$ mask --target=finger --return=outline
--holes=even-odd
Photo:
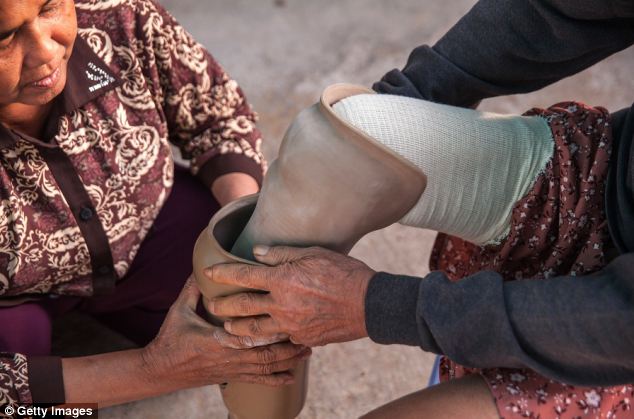
[[[247,349],[257,347],[259,342],[248,336],[237,336],[230,334],[223,329],[222,328],[213,326],[212,336],[221,347],[232,349]]]
[[[267,364],[245,364],[242,371],[245,373],[254,374],[265,375],[269,375],[280,372],[285,372],[290,370],[296,367],[301,360],[305,358],[302,357],[297,357],[290,359]]]
[[[193,274],[189,276],[189,277],[185,283],[182,290],[177,299],[176,302],[185,305],[191,309],[196,311],[196,307],[201,295],[201,293],[199,289]]]
[[[207,278],[214,282],[221,284],[233,285],[252,289],[269,291],[269,286],[270,268],[240,263],[226,263],[224,264],[217,264],[205,269],[204,272]]]
[[[271,338],[278,337],[279,341],[288,339],[288,334],[283,333],[276,320],[269,316],[258,316],[241,319],[237,319],[229,320],[224,323],[224,327],[226,331],[234,335],[240,336],[263,337],[269,337]]]
[[[312,350],[304,346],[296,345],[286,342],[272,345],[254,348],[248,351],[244,351],[241,358],[241,362],[256,364],[268,364],[294,358],[300,356],[310,356]]]
[[[225,348],[234,349],[249,349],[269,345],[280,342],[285,342],[287,339],[268,337],[263,337],[253,338],[249,336],[237,336],[230,334],[223,329],[212,325],[212,336],[219,345]],[[217,350],[213,346],[210,350]]]
[[[248,374],[239,374],[235,379],[231,380],[237,382],[242,382],[265,385],[270,386],[279,386],[292,384],[294,380],[292,373],[288,372],[283,372],[265,376],[264,375]]]
[[[281,334],[279,335],[270,336],[256,337],[247,337],[245,336],[241,338],[250,338],[253,345],[252,347],[268,346],[274,344],[288,341],[288,335]]]
[[[267,294],[245,292],[223,297],[217,298],[210,300],[207,307],[210,313],[222,317],[245,317],[266,314],[268,313],[272,303],[270,296]]]
[[[285,246],[274,246],[272,247],[260,245],[256,245],[253,250],[253,253],[257,261],[270,266],[274,266],[300,259],[314,252],[319,248],[304,248]]]
[[[297,337],[292,335],[290,336],[289,337],[289,341],[294,344],[297,345],[301,345],[304,343],[300,343]]]

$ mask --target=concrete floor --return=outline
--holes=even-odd
[[[424,1],[398,0],[230,0],[162,0],[164,4],[197,39],[203,43],[241,85],[261,118],[259,125],[265,137],[265,153],[269,159],[273,159],[287,125],[299,110],[316,101],[323,87],[335,82],[350,82],[369,85],[387,71],[404,64],[411,49],[422,43],[433,43],[475,3],[471,0],[432,0]],[[300,418],[347,418],[354,417],[388,401],[425,386],[433,357],[415,348],[377,345],[367,340],[318,348],[313,356],[308,401]],[[614,110],[630,105],[634,94],[634,81],[630,73],[634,65],[634,50],[629,49],[580,74],[533,94],[489,100],[482,104],[481,109],[504,112],[521,112],[534,106],[547,106],[562,100],[575,99]],[[351,253],[378,270],[423,276],[427,271],[427,259],[435,233],[397,226],[367,235]],[[226,414],[215,386],[182,391],[161,397],[106,409],[100,412],[102,418],[225,418]],[[88,319],[83,319],[76,330],[79,336],[92,333],[91,339],[126,345],[118,336],[95,334]]]

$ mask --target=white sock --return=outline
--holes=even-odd
[[[419,167],[427,176],[427,188],[417,203],[401,221],[403,224],[436,230],[457,236],[477,244],[499,243],[508,234],[512,209],[515,203],[527,193],[553,154],[554,142],[548,124],[543,118],[496,114],[438,104],[422,100],[392,95],[363,94],[346,98],[332,106],[338,115]]]

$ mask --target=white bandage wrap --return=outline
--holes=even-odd
[[[508,234],[513,205],[529,191],[537,177],[545,168],[554,151],[554,142],[548,124],[543,118],[489,113],[443,105],[411,98],[389,95],[363,94],[344,99],[333,106],[338,115],[411,162],[427,175],[427,188],[417,203],[400,222],[407,225],[431,229],[451,234],[480,245],[498,243]]]

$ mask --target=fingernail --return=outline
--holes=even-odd
[[[251,337],[246,336],[241,338],[242,340],[243,345],[249,348],[255,347],[256,346],[255,343]]]
[[[210,300],[207,305],[207,308],[209,312],[214,313],[215,304],[213,300]]]
[[[203,269],[203,274],[208,277],[211,278],[212,278],[212,268],[210,267]]]
[[[225,330],[230,333],[232,333],[232,321],[225,321],[224,326]]]
[[[268,252],[270,248],[269,246],[261,245],[256,245],[253,250],[254,255],[257,256],[265,256]]]

